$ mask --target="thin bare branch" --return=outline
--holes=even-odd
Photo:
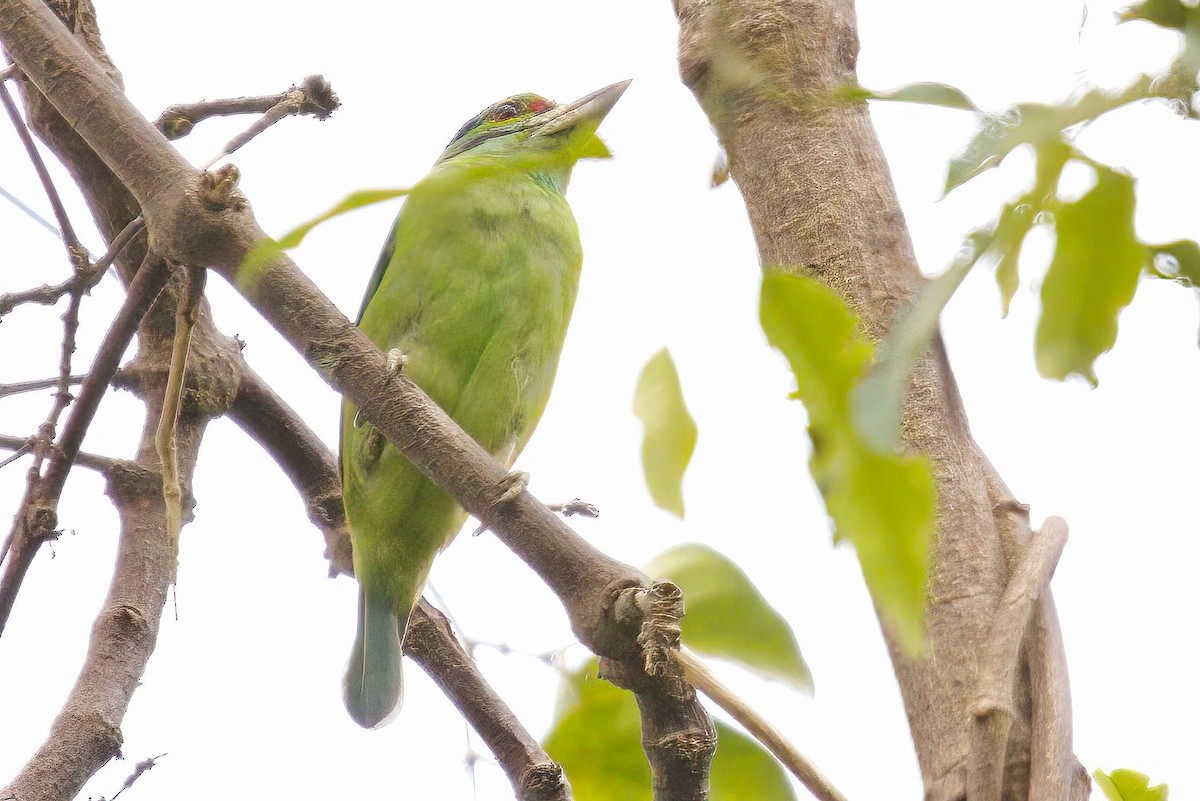
[[[81,451],[76,454],[74,461],[75,465],[95,470],[103,473],[126,463],[122,460]],[[23,455],[31,450],[31,437],[21,437],[0,434],[0,449],[10,450],[17,454]]]
[[[49,460],[44,475],[30,482],[3,549],[3,570],[0,574],[0,634],[2,634],[25,575],[38,549],[53,534],[57,519],[57,503],[68,473],[102,398],[139,323],[166,282],[170,272],[166,263],[152,256],[142,265],[129,289],[126,299],[107,332]]]
[[[683,646],[671,654],[680,664],[686,679],[728,713],[765,747],[820,801],[846,801],[845,797],[830,782],[798,749],[760,714],[717,678],[699,657]]]
[[[177,553],[180,532],[183,524],[182,497],[179,473],[176,430],[182,402],[183,385],[192,333],[198,318],[206,277],[205,269],[188,267],[186,289],[179,297],[175,323],[173,346],[161,415],[155,437],[155,447],[160,461],[168,540]]]
[[[340,103],[329,82],[319,75],[312,75],[303,80],[299,86],[292,86],[287,91],[273,95],[222,99],[172,105],[163,112],[154,124],[168,139],[177,139],[188,135],[197,123],[212,117],[263,113],[270,122],[260,121],[255,125],[255,135],[287,115],[311,115],[324,120],[337,109]],[[242,141],[235,146],[226,148],[227,155],[246,143]]]
[[[1004,768],[1010,730],[1015,716],[1013,691],[1019,666],[1020,648],[1026,636],[1034,610],[1047,586],[1067,539],[1067,524],[1059,517],[1049,517],[1032,539],[1011,577],[991,622],[991,634],[981,657],[976,698],[971,708],[972,726],[968,773],[969,798],[984,801],[1000,801],[1003,793]]]
[[[239,389],[229,413],[231,419],[265,449],[288,477],[304,502],[311,522],[324,534],[331,575],[352,575],[351,544],[346,524],[336,459],[325,445],[291,407],[272,390],[270,386],[247,366],[243,365]]]
[[[552,760],[480,674],[473,660],[457,640],[446,617],[422,599],[414,609],[404,641],[404,650],[437,684],[485,742],[512,784],[515,796],[520,801],[567,801],[573,797],[562,767]]]
[[[157,760],[167,755],[165,753],[150,757],[135,764],[133,772],[126,778],[121,787],[112,797],[109,801],[114,801],[126,790],[132,787],[135,782],[146,772],[153,768],[157,764]]]
[[[30,161],[41,182],[57,221],[60,234],[77,271],[79,266],[78,262],[83,253],[83,249],[79,242],[61,199],[43,160],[23,119],[6,86],[0,81],[0,105],[3,105],[26,151]]]
[[[0,318],[18,306],[27,303],[33,303],[43,305],[53,305],[63,296],[77,289],[85,294],[98,283],[108,269],[138,233],[144,229],[144,222],[139,216],[126,225],[113,239],[104,255],[92,265],[81,272],[76,272],[72,277],[57,285],[45,285],[28,290],[0,295]]]
[[[0,385],[0,398],[56,387],[60,385],[61,377],[33,380]],[[87,376],[83,374],[67,375],[68,385],[79,385]]]
[[[207,170],[222,159],[238,150],[268,128],[288,116],[312,115],[319,119],[327,119],[341,104],[331,85],[322,75],[312,75],[282,93],[265,96],[233,98],[174,105],[165,110],[153,124],[169,139],[177,139],[188,135],[197,123],[215,116],[228,116],[246,114],[263,114],[261,118],[225,145],[221,152],[202,165]]]

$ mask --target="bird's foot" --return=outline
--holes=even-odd
[[[530,479],[529,473],[521,471],[511,471],[500,480],[495,487],[497,494],[489,506],[493,507],[511,502],[519,496],[527,487]],[[472,536],[478,536],[488,530],[487,524],[482,522],[474,532]]]
[[[564,503],[548,504],[548,508],[553,512],[561,514],[565,517],[570,517],[574,515],[579,515],[583,517],[594,518],[599,516],[600,510],[592,504],[577,498]]]
[[[527,488],[530,478],[529,473],[521,471],[510,471],[497,485],[498,494],[492,502],[492,507],[510,502],[516,498]]]
[[[394,348],[387,351],[386,356],[386,370],[389,378],[393,378],[401,373],[408,360],[408,354],[403,352],[400,349]]]
[[[385,355],[386,360],[385,365],[386,374],[389,379],[393,378],[402,373],[404,367],[407,363],[409,355],[396,348],[387,351]],[[364,422],[360,411],[356,411],[353,423],[353,428],[359,428]]]

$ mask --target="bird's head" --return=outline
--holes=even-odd
[[[568,171],[581,158],[605,158],[611,154],[594,132],[631,82],[625,81],[600,89],[570,104],[559,104],[534,94],[519,94],[493,104],[463,125],[438,160],[439,164],[468,155],[482,157],[482,161],[538,172]]]

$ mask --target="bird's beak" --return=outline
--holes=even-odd
[[[540,116],[538,127],[531,133],[531,137],[542,137],[573,129],[579,134],[591,135],[595,131],[632,81],[626,80],[600,89],[574,102],[557,107]]]

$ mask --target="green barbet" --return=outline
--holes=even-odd
[[[502,464],[509,468],[527,442],[546,405],[576,294],[582,256],[577,225],[564,196],[573,166],[581,158],[606,158],[610,153],[594,132],[628,85],[626,81],[600,90],[563,106],[532,94],[517,95],[492,105],[462,127],[426,177],[412,188],[369,284],[358,319],[359,327],[388,355],[389,369],[401,370]],[[344,699],[352,718],[364,727],[381,727],[398,711],[402,698],[401,643],[412,608],[423,589],[434,557],[460,530],[467,515],[452,498],[424,476],[346,401],[341,416],[341,467],[346,512],[353,542],[354,567],[360,585],[357,635],[345,678]]]

